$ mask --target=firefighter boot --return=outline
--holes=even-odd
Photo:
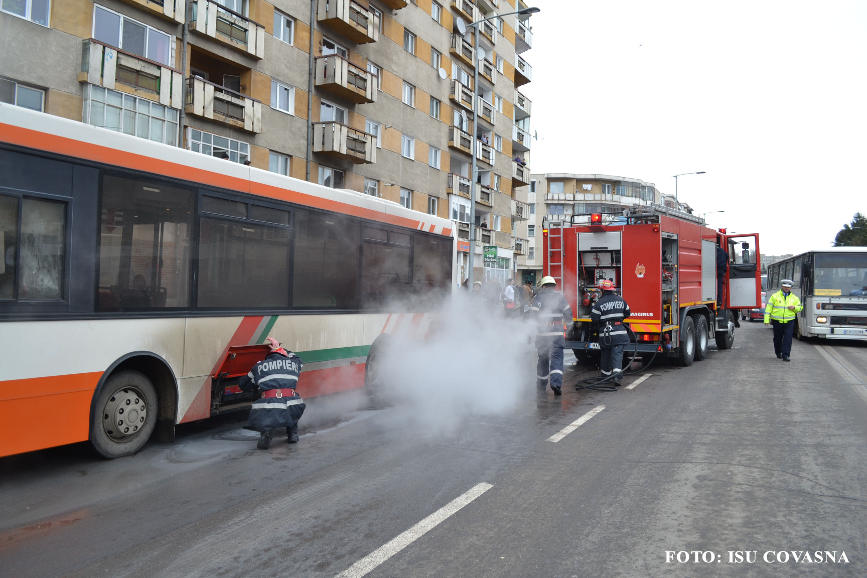
[[[288,435],[287,442],[290,444],[298,443],[299,439],[298,431],[298,427],[299,426],[295,425],[291,427],[287,427],[287,437]]]
[[[269,448],[271,443],[272,435],[270,431],[261,432],[256,448],[264,450]]]

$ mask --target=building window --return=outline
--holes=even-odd
[[[503,99],[501,96],[494,94],[494,105],[497,111],[501,113],[503,112],[504,106]]]
[[[470,217],[470,200],[459,197],[455,195],[451,195],[451,219],[458,222],[465,223],[469,223]]]
[[[403,94],[402,99],[403,103],[408,105],[414,107],[415,97],[415,87],[411,84],[404,81],[403,86]]]
[[[93,28],[93,38],[102,42],[130,53],[168,66],[172,66],[172,50],[174,43],[174,38],[165,33],[98,5],[94,5]],[[4,7],[11,2],[2,0]]]
[[[404,49],[411,54],[415,55],[416,43],[416,36],[411,31],[404,29]]]
[[[535,237],[535,225],[528,225],[528,237],[532,238]]]
[[[549,183],[549,193],[554,194],[562,194],[564,191],[564,181],[553,181]]]
[[[458,108],[453,108],[453,125],[458,128],[466,132],[469,130],[468,121],[468,115],[462,110]]]
[[[502,18],[497,18],[493,20],[497,23],[496,24],[498,32],[502,35],[504,31],[504,22]]]
[[[438,215],[438,203],[439,199],[434,196],[428,196],[428,206],[427,210],[428,214],[434,215]]]
[[[378,31],[381,35],[383,31],[383,15],[382,11],[378,9],[371,5],[370,4],[369,8],[374,18],[378,23]]]
[[[347,114],[347,110],[324,100],[320,101],[320,122],[337,122],[342,124],[346,124]]]
[[[294,41],[294,19],[280,11],[274,10],[274,36],[280,40],[291,45]]]
[[[318,175],[318,184],[334,188],[343,188],[344,182],[344,172],[340,170],[325,166],[319,166]]]
[[[415,139],[406,135],[402,135],[402,154],[405,158],[414,159],[414,141]]]
[[[225,159],[242,164],[249,160],[249,143],[228,138],[216,135],[187,127],[187,139],[190,150],[219,158]]]
[[[494,137],[494,147],[496,151],[501,152],[502,152],[503,146],[503,140],[501,135],[495,134]]]
[[[269,151],[269,171],[287,176],[290,176],[291,157],[283,154],[277,153],[273,151]]]
[[[371,196],[376,197],[380,197],[379,188],[379,181],[374,179],[366,178],[364,180],[364,193]]]
[[[408,209],[412,209],[412,191],[408,189],[401,187],[400,190],[400,204]]]
[[[431,16],[436,22],[441,23],[442,15],[442,9],[443,11],[442,5],[435,0],[433,0],[431,7]]]
[[[431,64],[435,70],[439,70],[441,66],[442,58],[442,54],[435,48],[431,47]]]
[[[290,114],[294,114],[294,87],[288,86],[272,79],[271,88],[271,107]]]
[[[529,247],[528,250],[528,261],[534,261],[535,257],[535,247]]]
[[[347,49],[333,41],[323,36],[322,43],[322,56],[336,54],[344,58],[348,58],[348,53]]]
[[[535,193],[536,191],[536,187],[537,181],[535,180],[531,180],[530,187],[530,193]]]
[[[179,111],[158,103],[94,85],[87,85],[84,91],[84,98],[82,116],[85,123],[171,145],[177,145]]]
[[[611,195],[612,191],[612,185],[609,183],[605,183],[603,184],[602,185],[602,190],[603,194],[610,195]]]
[[[376,140],[376,144],[377,148],[382,148],[382,126],[380,123],[370,120],[366,120],[365,132],[375,136]]]
[[[29,20],[37,24],[48,27],[49,26],[50,4],[50,0],[0,0],[0,10],[7,13]]]
[[[457,65],[453,59],[452,64],[452,79],[456,80],[464,86],[471,89],[472,88],[472,84],[471,80],[472,76],[465,70],[461,67]]]
[[[381,90],[382,80],[382,69],[378,66],[371,62],[367,62],[367,71],[370,72],[374,79],[377,89]]]
[[[430,116],[434,118],[439,119],[440,115],[441,105],[441,101],[431,95],[430,100]]]
[[[433,147],[429,147],[429,166],[436,169],[441,169],[441,150],[437,148]]]
[[[247,15],[247,0],[217,0],[217,4],[219,4],[233,11],[246,17]]]
[[[497,191],[501,191],[501,175],[495,173],[494,175],[493,173],[493,186],[492,188]]]
[[[8,79],[0,78],[0,102],[3,102],[38,111],[44,111],[44,91],[39,89],[29,87]]]
[[[498,56],[496,56],[496,65],[497,71],[501,74],[505,73],[504,72],[504,61],[502,57]]]

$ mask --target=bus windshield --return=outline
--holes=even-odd
[[[816,295],[838,296],[859,295],[867,295],[867,253],[840,253],[836,254],[824,253],[817,253],[815,257],[815,267],[814,278]]]

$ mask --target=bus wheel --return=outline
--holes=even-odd
[[[708,325],[707,318],[703,315],[698,315],[695,317],[696,323],[696,337],[695,360],[702,360],[706,358],[708,353],[708,344],[709,340],[708,333]]]
[[[386,335],[381,335],[373,344],[370,349],[367,357],[365,369],[365,389],[372,408],[380,408],[386,405],[385,357],[390,344],[390,337]]]
[[[734,322],[729,318],[727,318],[727,329],[722,331],[715,331],[715,339],[718,349],[722,350],[731,348],[734,342]]]
[[[137,371],[128,370],[118,372],[110,377],[101,388],[95,400],[90,427],[90,441],[98,453],[107,458],[115,458],[134,454],[144,446],[153,432],[157,419],[157,396],[153,385],[145,375]]]
[[[680,364],[683,366],[689,366],[693,363],[695,352],[695,325],[692,317],[686,315],[681,330],[681,339],[679,357]]]

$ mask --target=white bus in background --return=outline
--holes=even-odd
[[[797,316],[796,335],[803,338],[867,340],[867,247],[836,247],[811,251],[776,262],[768,266],[768,296],[779,290],[781,279],[790,279],[794,281],[793,292],[803,303],[803,311]]]
[[[408,325],[425,326],[437,299],[452,291],[455,250],[451,221],[404,208],[399,204],[353,191],[330,188],[206,155],[0,103],[0,386],[0,456],[89,440],[106,458],[127,455],[140,449],[156,429],[161,439],[173,439],[175,425],[202,419],[249,404],[252,397],[236,388],[237,380],[263,352],[265,336],[274,335],[305,361],[298,389],[305,398],[364,386],[367,357],[377,336]]]

